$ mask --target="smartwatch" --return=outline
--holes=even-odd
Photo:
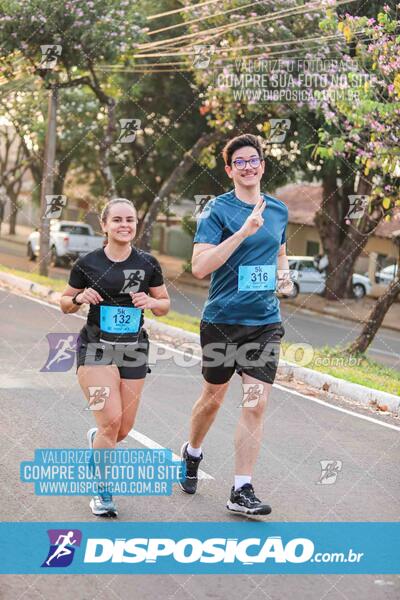
[[[80,306],[84,303],[82,303],[78,302],[76,299],[78,295],[82,293],[80,290],[73,298],[72,296],[72,300],[73,304]]]

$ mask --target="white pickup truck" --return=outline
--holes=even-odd
[[[50,241],[49,245],[51,256],[51,264],[54,266],[62,266],[68,264],[72,260],[91,251],[102,247],[104,238],[100,235],[95,233],[91,226],[83,222],[79,222],[58,220],[52,220],[50,223]],[[30,260],[34,261],[39,254],[39,231],[36,230],[30,234],[27,244],[27,253]]]

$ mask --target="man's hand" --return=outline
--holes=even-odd
[[[264,220],[262,216],[262,212],[264,211],[266,204],[262,197],[261,197],[254,207],[251,213],[241,228],[240,231],[244,238],[246,238],[256,233],[263,224]]]
[[[151,297],[143,292],[136,292],[138,293],[129,292],[132,299],[132,302],[136,308],[143,309],[152,309],[156,308],[157,304],[157,300]]]
[[[291,277],[292,273],[288,270],[279,270],[278,268],[277,275],[277,292],[287,296],[291,296],[294,290],[294,286],[293,281]]]

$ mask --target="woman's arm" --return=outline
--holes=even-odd
[[[81,289],[72,287],[68,285],[64,291],[60,300],[60,304],[62,312],[68,314],[77,312],[79,310],[80,306],[73,303],[72,298],[78,293],[76,300],[82,304],[97,304],[104,299],[94,289],[90,288]]]
[[[149,295],[143,292],[130,293],[134,307],[142,309],[150,309],[155,316],[162,316],[168,314],[170,307],[170,298],[166,286],[164,285],[149,288]]]

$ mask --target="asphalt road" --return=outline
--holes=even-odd
[[[332,405],[319,404],[280,387],[274,387],[267,411],[264,439],[254,479],[257,494],[272,505],[272,521],[397,521],[399,513],[399,430],[386,425],[397,421],[364,420],[360,411],[349,414]],[[10,521],[92,521],[87,497],[42,497],[34,495],[33,485],[19,482],[19,461],[32,459],[35,448],[85,447],[86,431],[95,422],[88,411],[73,368],[66,373],[41,373],[48,354],[46,334],[50,332],[78,332],[85,321],[75,315],[63,315],[58,309],[0,289],[1,362],[0,407],[0,451],[3,519]],[[280,600],[284,598],[315,600],[348,600],[358,597],[367,600],[391,600],[399,597],[399,577],[391,575],[237,576],[94,576],[2,576],[2,598],[67,599],[139,598],[147,600],[161,597],[166,600],[186,599]],[[236,521],[241,518],[226,512],[225,504],[233,476],[233,430],[239,415],[241,395],[240,378],[234,376],[226,400],[204,445],[205,457],[202,468],[214,478],[203,480],[196,496],[187,496],[178,489],[169,497],[117,497],[121,521]],[[200,391],[202,382],[199,365],[184,368],[177,359],[159,362],[147,379],[135,429],[176,453],[187,436],[191,408]],[[342,468],[334,485],[318,485],[321,459],[342,461]],[[126,447],[141,446],[130,437]]]
[[[356,322],[310,313],[287,304],[286,305],[284,299],[281,303],[282,316],[286,334],[284,340],[293,343],[305,343],[310,344],[314,347],[344,345],[354,340],[357,336],[361,328]],[[398,370],[400,369],[400,336],[398,332],[382,327],[379,331],[369,349],[367,354],[375,360]],[[173,310],[182,314],[201,317],[202,309],[208,292],[200,288],[194,288],[169,282],[168,287],[171,298],[171,305]],[[0,240],[0,263],[8,266],[25,270],[35,270],[37,265],[27,260],[25,246],[4,240]],[[66,268],[50,268],[51,277],[65,279],[69,273]]]

